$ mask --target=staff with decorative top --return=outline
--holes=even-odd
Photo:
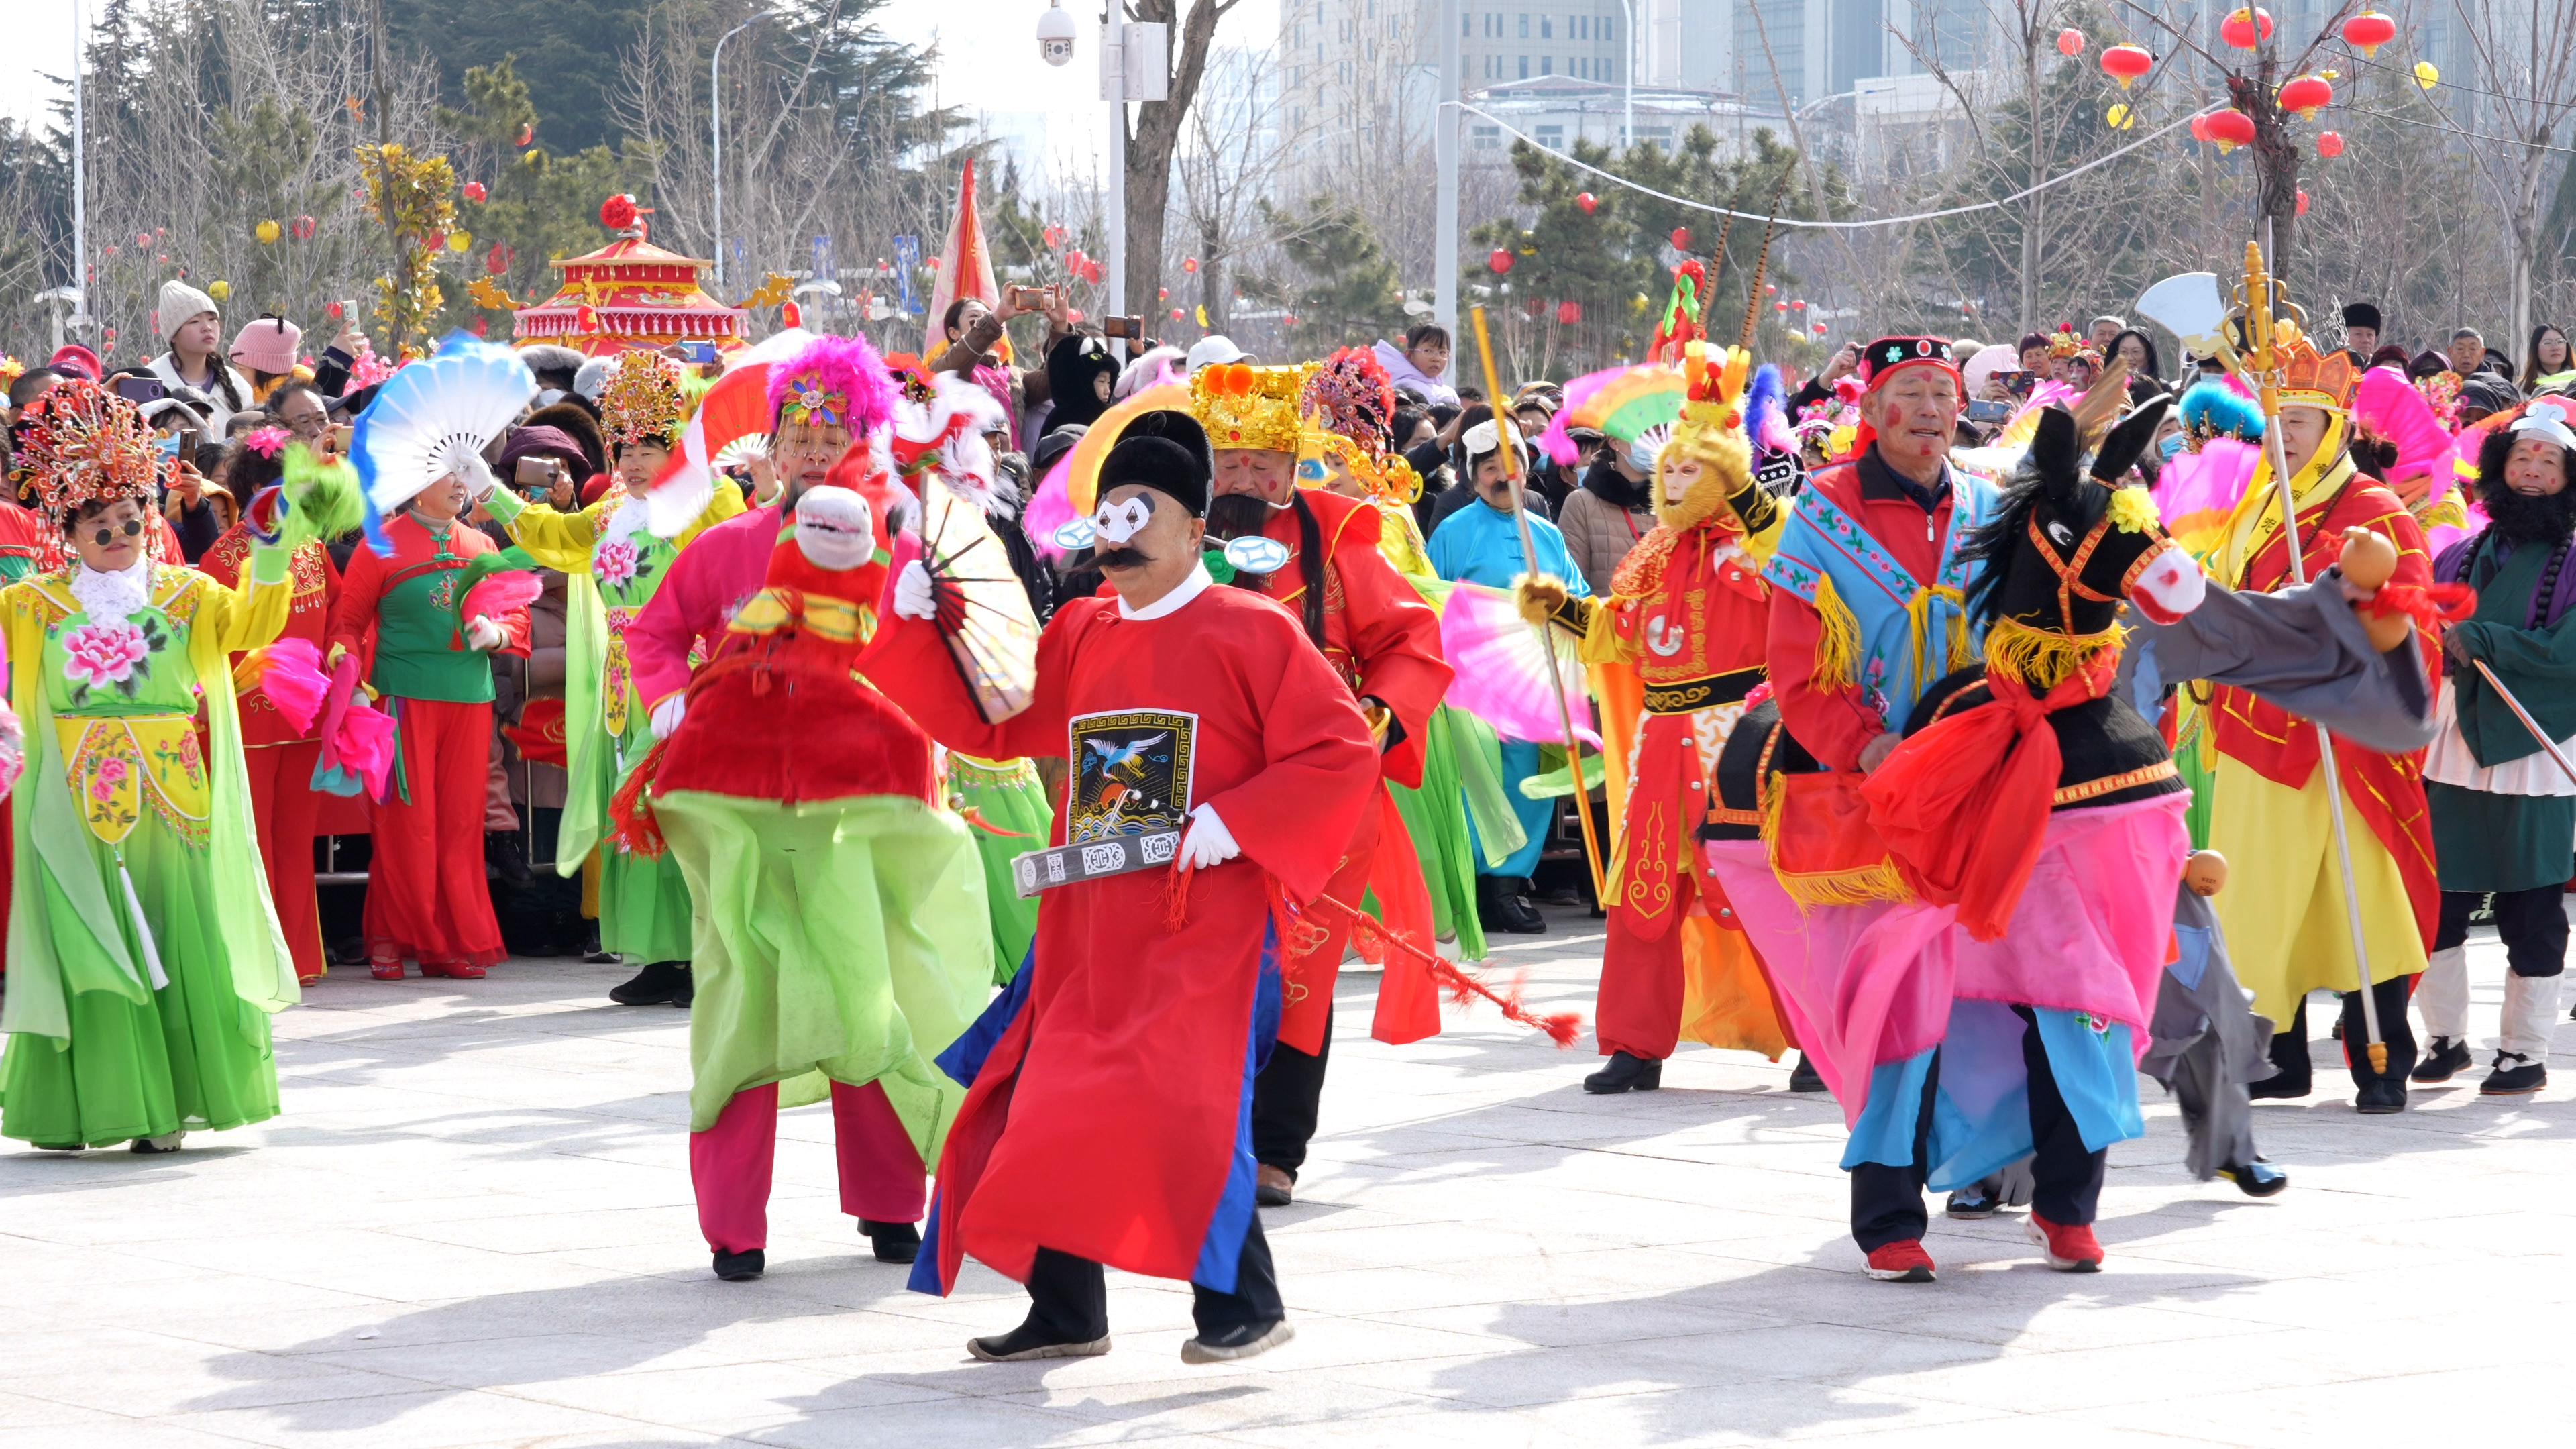
[[[726,477],[713,479],[713,499],[687,527],[667,540],[649,529],[640,495],[667,463],[694,401],[680,364],[655,352],[631,350],[618,354],[598,400],[617,470],[604,495],[575,512],[522,502],[508,489],[496,490],[484,505],[537,564],[567,574],[566,739],[570,780],[555,856],[559,873],[570,876],[598,849],[601,947],[640,965],[638,974],[608,993],[619,1004],[690,1004],[692,907],[684,875],[671,857],[643,858],[610,842],[609,805],[617,789],[652,746],[649,719],[634,688],[626,635],[664,581],[677,554],[712,526],[745,511],[740,487]]]
[[[64,1152],[131,1141],[136,1152],[175,1151],[187,1130],[222,1130],[274,1117],[280,1107],[268,1016],[297,1001],[296,971],[259,865],[230,654],[275,640],[293,605],[278,494],[264,494],[249,512],[257,535],[243,584],[226,590],[204,574],[144,557],[165,465],[133,405],[85,380],[64,380],[28,411],[17,439],[35,498],[53,527],[70,538],[66,565],[0,589],[14,713],[0,723],[0,759],[15,778],[21,754],[32,765],[10,798],[15,857],[0,1087],[0,1134]]]

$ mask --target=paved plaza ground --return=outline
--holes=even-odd
[[[1243,1445],[1695,1444],[1845,1439],[1887,1444],[2098,1446],[2550,1443],[2566,1432],[2565,1338],[2576,1311],[2576,1025],[2561,1022],[2558,1084],[2537,1099],[2480,1101],[2472,1076],[2391,1119],[2354,1116],[2337,1067],[2320,1066],[2315,1099],[2258,1106],[2258,1132],[2294,1186],[2262,1203],[2185,1177],[2178,1120],[2150,1082],[2148,1139],[2115,1148],[2099,1230],[2111,1257],[2097,1277],[2048,1273],[2023,1241],[2020,1215],[1933,1228],[1934,1286],[1871,1283],[1845,1233],[1840,1114],[1826,1098],[1788,1095],[1785,1065],[1688,1047],[1653,1095],[1592,1099],[1578,1089],[1591,1044],[1564,1053],[1482,1011],[1410,1049],[1367,1041],[1369,977],[1346,977],[1322,1132],[1295,1207],[1266,1214],[1297,1341],[1241,1369],[1184,1367],[1187,1291],[1112,1274],[1110,1357],[999,1367],[968,1360],[963,1340],[1015,1324],[1025,1299],[981,1267],[945,1302],[907,1292],[836,1210],[827,1109],[785,1119],[766,1280],[728,1285],[711,1277],[686,1178],[686,1032],[682,1012],[607,1004],[611,967],[513,961],[479,984],[331,977],[277,1023],[286,1116],[164,1156],[0,1154],[0,1449],[212,1449],[216,1446],[1003,1446],[1188,1439]],[[1600,927],[1560,913],[1549,936],[1508,945],[1538,1004],[1589,1007]],[[2473,951],[2482,1031],[2493,1031],[2502,951],[2489,938]]]

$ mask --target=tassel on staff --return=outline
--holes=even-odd
[[[1480,998],[1493,1004],[1507,1019],[1543,1031],[1559,1048],[1569,1047],[1581,1033],[1581,1013],[1562,1012],[1539,1015],[1524,1004],[1524,980],[1518,976],[1499,993],[1481,979],[1451,962],[1387,931],[1376,919],[1329,895],[1317,897],[1315,903],[1344,912],[1351,922],[1351,940],[1403,954],[1424,967],[1457,1005],[1465,1006]]]

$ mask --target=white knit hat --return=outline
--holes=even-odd
[[[211,296],[181,280],[173,279],[162,284],[154,315],[155,333],[165,344],[180,326],[201,313],[213,312],[220,315],[220,309]]]

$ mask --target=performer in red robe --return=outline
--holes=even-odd
[[[1687,1002],[1691,1039],[1776,1057],[1787,1047],[1762,966],[1697,847],[1697,833],[1713,805],[1717,757],[1745,710],[1744,698],[1763,680],[1770,590],[1760,575],[1787,515],[1753,478],[1747,419],[1758,399],[1746,394],[1746,354],[1706,358],[1695,343],[1689,354],[1690,397],[1656,460],[1658,526],[1619,564],[1610,599],[1570,599],[1560,580],[1539,577],[1520,589],[1524,613],[1559,619],[1586,634],[1586,660],[1631,664],[1644,685],[1621,847],[1615,859],[1595,1028],[1600,1053],[1612,1059],[1584,1080],[1587,1092],[1609,1094],[1660,1087],[1660,1067],[1684,1034]],[[1777,405],[1779,376],[1766,367],[1758,387]]]
[[[1382,515],[1365,501],[1296,486],[1300,399],[1315,366],[1264,368],[1233,364],[1199,371],[1192,380],[1192,411],[1214,448],[1215,480],[1208,525],[1220,538],[1259,534],[1287,548],[1288,560],[1261,580],[1261,590],[1289,610],[1367,715],[1382,745],[1382,779],[1417,788],[1421,784],[1424,733],[1453,676],[1440,650],[1438,617],[1379,549]],[[1334,988],[1351,927],[1348,914],[1326,908],[1290,940],[1279,1044],[1255,1094],[1253,1132],[1262,1205],[1286,1205],[1314,1132],[1328,1058]],[[1390,931],[1428,949],[1433,932],[1419,861],[1394,800],[1380,785],[1346,845],[1323,893],[1355,907],[1374,884]],[[1372,1036],[1394,1044],[1415,1041],[1439,1031],[1438,996],[1427,975],[1390,962],[1381,983]]]
[[[1042,637],[1034,702],[1023,714],[989,725],[972,704],[932,616],[935,585],[915,566],[898,578],[891,626],[866,671],[945,744],[985,757],[1068,756],[1072,778],[1054,837],[1084,860],[1133,850],[1146,867],[1045,890],[1032,963],[943,1063],[973,1085],[941,1158],[931,1249],[916,1266],[915,1287],[946,1293],[967,1253],[1028,1286],[1033,1308],[1020,1328],[969,1344],[988,1361],[1099,1354],[1109,1347],[1102,1265],[1193,1283],[1197,1336],[1182,1351],[1191,1363],[1244,1358],[1291,1336],[1253,1201],[1252,1093],[1276,1007],[1277,908],[1314,898],[1333,874],[1379,779],[1371,731],[1347,688],[1284,610],[1246,590],[1214,586],[1200,558],[1210,465],[1203,436],[1184,414],[1148,411],[1108,455],[1100,478],[1098,560],[1119,596],[1078,600],[1059,609]]]
[[[329,667],[350,653],[367,660],[366,679],[398,722],[398,767],[389,795],[373,811],[373,846],[363,926],[374,978],[401,980],[407,955],[417,961],[423,976],[475,980],[508,955],[491,906],[483,844],[484,805],[492,731],[492,653],[527,655],[531,628],[524,608],[469,621],[467,635],[458,634],[454,594],[462,569],[497,545],[456,517],[471,500],[496,486],[488,470],[473,458],[464,473],[433,484],[383,529],[395,548],[389,558],[366,546],[353,554],[331,617]]]

